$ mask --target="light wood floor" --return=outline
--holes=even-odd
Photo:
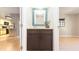
[[[10,36],[9,34],[7,35],[0,36],[0,51],[19,51],[20,49],[20,45],[19,38],[18,38],[15,36]],[[9,35],[9,36],[8,37],[8,35]]]
[[[60,45],[60,50],[63,51],[79,51],[79,37],[60,37],[59,44],[60,42],[59,47]]]

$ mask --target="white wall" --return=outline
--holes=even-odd
[[[52,19],[53,25],[53,43],[54,49],[55,51],[59,51],[59,26],[58,28],[59,24],[59,8],[55,7],[53,8],[52,9],[52,16],[51,16],[53,20]]]
[[[32,8],[27,8],[29,9],[28,12],[28,17],[27,24],[27,28],[45,28],[45,26],[32,26],[32,15],[33,17],[32,12]],[[48,14],[47,20],[50,21],[50,28],[54,28],[53,27],[52,19],[53,21],[52,17],[51,13],[52,15],[51,11],[52,13],[52,8],[48,8],[48,11],[47,16]]]
[[[22,32],[22,42],[23,50],[26,50],[27,48],[27,33],[26,29],[29,28],[35,28],[33,29],[38,28],[40,28],[38,29],[43,28],[47,29],[45,27],[41,27],[40,25],[40,27],[36,27],[32,26],[32,8],[27,8],[23,7],[22,10],[22,25],[23,23]],[[59,11],[59,9],[54,7],[52,8],[48,8],[48,20],[50,20],[51,21],[50,28],[53,29],[53,44],[54,50],[59,50],[59,37],[58,26],[57,22],[58,24],[59,15],[58,17],[59,13],[58,15]]]
[[[73,36],[79,36],[79,15],[77,14],[71,14],[67,15],[64,15],[59,18],[65,18],[65,26],[64,27],[60,27],[60,36],[72,37]]]

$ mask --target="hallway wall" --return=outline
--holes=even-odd
[[[59,32],[60,30],[60,36],[72,37],[73,36],[79,36],[79,14],[69,14],[65,15],[60,15],[60,18],[65,18],[65,26],[64,27],[60,27]]]

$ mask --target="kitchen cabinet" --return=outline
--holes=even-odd
[[[27,29],[27,50],[32,51],[49,51],[53,50],[53,30],[51,29]]]

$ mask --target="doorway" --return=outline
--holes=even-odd
[[[19,27],[20,19],[20,8],[18,7],[0,7],[0,51],[20,51],[20,31],[19,29],[20,25]]]
[[[60,41],[59,39],[60,47],[60,51],[79,51],[79,47],[78,49],[79,45],[79,10],[78,12],[79,8],[77,7],[60,7],[59,10],[59,17],[60,17],[59,21],[60,25],[59,31]]]

